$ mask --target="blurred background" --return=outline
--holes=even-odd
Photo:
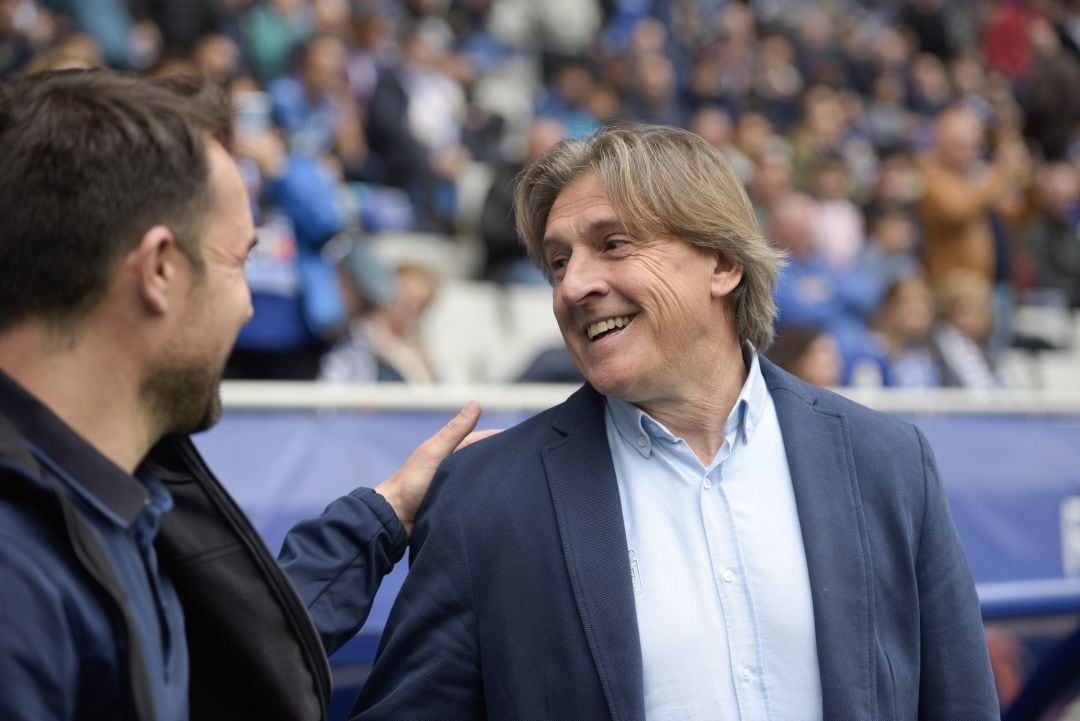
[[[259,241],[247,270],[256,311],[228,364],[225,420],[200,442],[273,547],[290,525],[358,482],[375,484],[459,404],[475,396],[487,405],[486,426],[508,425],[564,398],[581,379],[564,349],[550,309],[550,289],[524,255],[513,228],[512,181],[524,164],[559,140],[623,121],[671,124],[692,129],[726,154],[744,181],[766,235],[791,255],[778,289],[779,337],[767,354],[797,375],[918,423],[934,443],[983,602],[1002,705],[1017,717],[1036,718],[1041,697],[1064,715],[1080,659],[1075,632],[1080,616],[1080,23],[1077,0],[823,0],[404,0],[0,0],[0,77],[52,68],[108,67],[149,74],[202,73],[228,88],[236,109],[236,152],[252,197]],[[361,679],[403,568],[393,575],[364,634],[334,658],[340,715]]]

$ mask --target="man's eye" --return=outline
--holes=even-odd
[[[549,260],[548,265],[549,269],[554,272],[555,271],[562,270],[566,265],[566,259],[561,257]]]
[[[626,245],[628,241],[622,238],[610,238],[604,240],[604,250],[616,250]]]

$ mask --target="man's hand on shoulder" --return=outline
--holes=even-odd
[[[473,432],[481,413],[480,405],[473,400],[434,435],[418,446],[401,467],[373,489],[388,501],[405,528],[407,535],[411,535],[416,514],[440,463],[454,451],[499,432],[499,430],[488,430]]]

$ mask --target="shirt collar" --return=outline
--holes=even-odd
[[[766,406],[768,391],[761,373],[758,355],[750,342],[744,342],[742,349],[744,362],[749,369],[746,380],[725,424],[725,436],[746,443],[759,425]],[[638,407],[625,401],[610,396],[605,398],[607,410],[621,438],[644,458],[651,457],[653,443],[658,440],[674,441],[678,440],[669,430]]]
[[[41,402],[0,370],[0,407],[41,463],[52,471],[64,484],[117,525],[127,528],[151,502],[151,494],[145,484],[113,463],[73,430]]]

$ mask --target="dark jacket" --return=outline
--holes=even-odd
[[[379,655],[354,711],[363,720],[573,719],[639,721],[644,719],[643,667],[620,496],[605,431],[603,398],[587,385],[561,405],[455,454],[439,470],[414,529],[412,565],[387,623]],[[999,717],[974,586],[928,443],[916,427],[801,382],[762,358],[762,372],[776,408],[792,478],[811,585],[825,720],[840,721],[907,719],[986,721]]]
[[[365,489],[335,502],[321,518],[306,522],[286,542],[285,558],[302,588],[299,593],[234,501],[215,478],[188,438],[168,438],[157,445],[144,462],[151,473],[165,484],[174,500],[174,508],[163,517],[156,543],[159,570],[171,578],[183,605],[190,658],[190,717],[199,721],[257,719],[264,721],[316,721],[326,717],[331,691],[331,678],[323,643],[306,606],[322,618],[326,632],[323,638],[333,649],[354,633],[364,621],[379,581],[403,552],[405,531],[391,517],[390,507]],[[119,688],[125,689],[115,718],[148,721],[155,719],[151,694],[132,619],[132,611],[109,557],[82,511],[39,464],[13,425],[0,411],[0,498],[49,528],[61,553],[100,590],[101,602],[113,618],[121,652]],[[341,580],[349,586],[347,603],[335,585]]]

